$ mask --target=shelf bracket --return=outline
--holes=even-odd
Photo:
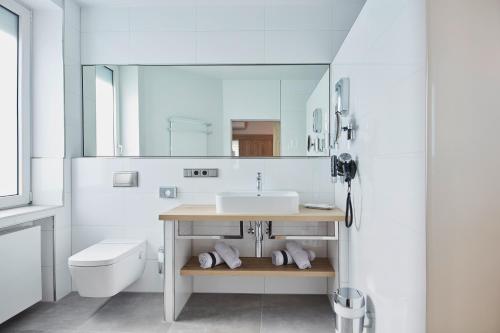
[[[326,240],[324,241],[333,240],[338,240],[339,230],[339,226],[338,221],[334,221],[334,235],[277,235],[273,234],[272,229],[272,221],[268,221],[268,237],[269,239],[280,240]]]
[[[181,234],[179,226],[179,222],[177,219],[175,222],[175,233],[176,239],[190,239],[194,240],[207,239],[217,240],[226,239],[243,239],[243,221],[239,221],[239,234],[237,235],[191,235]]]

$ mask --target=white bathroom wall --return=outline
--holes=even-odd
[[[200,120],[211,123],[211,134],[207,136],[208,156],[222,156],[222,84],[221,80],[173,67],[163,67],[141,66],[139,70],[139,101],[140,151],[142,156],[170,156],[170,135],[168,118],[173,117],[186,117]],[[188,143],[187,139],[180,143],[188,147],[196,143]]]
[[[280,80],[223,80],[222,84],[223,98],[223,112],[222,121],[224,156],[231,156],[231,149],[232,127],[231,120],[280,120]]]
[[[499,222],[500,210],[498,199],[500,191],[500,178],[497,173],[500,168],[498,131],[500,122],[500,1],[433,0],[428,2],[429,73],[428,102],[428,193],[427,238],[427,332],[432,333],[500,332],[500,318],[497,313],[500,306],[500,267],[498,263],[500,226]]]
[[[306,156],[305,136],[306,128],[306,104],[308,99],[317,83],[315,80],[281,80],[281,92],[280,96],[281,100],[281,135],[280,139],[281,145],[281,155],[286,156]],[[325,97],[328,99],[328,95]]]
[[[71,228],[72,218],[72,190],[71,186],[72,172],[72,158],[82,156],[83,150],[83,130],[82,107],[83,96],[82,87],[81,53],[80,40],[80,5],[74,0],[64,0],[64,32],[63,36],[64,54],[64,102],[65,108],[64,112],[65,130],[65,156],[63,169],[64,175],[64,198],[63,217],[68,226],[65,235],[66,245],[63,260],[64,280],[56,280],[56,285],[65,285],[65,293],[72,291],[71,278],[68,269],[67,262],[67,258],[71,253],[71,240],[72,232]],[[61,297],[66,294],[60,294]]]
[[[264,172],[264,190],[278,189],[299,191],[302,202],[313,201],[333,202],[333,185],[329,182],[328,159],[215,159],[78,158],[73,160],[73,252],[79,251],[105,238],[113,237],[124,238],[139,238],[148,240],[148,260],[146,270],[142,278],[128,289],[135,291],[162,291],[162,278],[157,272],[156,252],[162,244],[162,223],[158,219],[159,214],[181,203],[197,203],[214,204],[216,192],[228,190],[255,190],[257,172]],[[296,279],[276,282],[272,279],[252,279],[251,283],[228,279],[222,283],[212,283],[212,290],[248,292],[303,292],[326,293],[326,279],[314,279],[315,281]],[[112,171],[134,170],[139,172],[139,188],[112,188]],[[183,168],[213,168],[219,168],[220,176],[216,178],[183,178]],[[178,199],[159,199],[159,186],[178,186]],[[298,225],[286,232],[323,232],[322,226],[308,224],[308,229]],[[244,240],[237,244],[246,255],[253,251],[253,240],[247,234]],[[326,255],[326,242],[308,242],[307,245],[317,250],[320,255]],[[209,280],[198,280],[196,287],[199,291],[208,291]],[[283,244],[277,241],[266,241],[266,253]],[[210,245],[200,242],[193,250],[207,250]],[[211,232],[227,231],[228,227],[226,223],[223,228],[211,228]]]
[[[424,0],[368,0],[333,63],[333,84],[342,77],[350,77],[350,112],[356,128],[356,139],[348,151],[343,140],[340,152],[349,151],[357,161],[359,166],[358,177],[353,183],[353,190],[355,223],[349,231],[350,241],[348,261],[349,273],[347,284],[365,292],[368,298],[368,310],[373,318],[369,332],[398,333],[425,333],[426,293],[425,177],[426,125],[426,17]],[[346,197],[346,187],[338,183],[336,187],[336,203],[342,207]]]
[[[276,0],[238,0],[220,0],[213,2],[195,0],[181,1],[160,1],[134,2],[112,1],[100,2],[89,0],[82,0],[85,7],[82,11],[82,63],[87,64],[109,63],[118,64],[130,64],[261,63],[330,63],[345,37],[364,1],[360,0],[296,0],[292,1]]]
[[[73,0],[64,0],[64,62],[65,110],[66,158],[82,156],[83,139],[82,132],[82,74],[80,57],[81,53],[80,42],[80,6]]]
[[[65,136],[69,133],[65,123],[66,92],[65,78],[66,50],[62,39],[66,39],[65,10],[60,3],[48,0],[35,1],[25,0],[26,6],[32,9],[32,59],[31,66],[32,80],[31,84],[32,94],[32,156],[31,175],[33,198],[33,206],[53,206],[46,216],[52,216],[54,221],[52,233],[54,238],[54,261],[49,265],[44,265],[42,272],[45,292],[49,290],[48,286],[56,279],[55,297],[59,299],[66,295],[71,289],[71,282],[66,260],[71,253],[71,215],[69,203],[70,190],[65,183],[70,176],[66,171],[65,155],[66,143]],[[43,300],[49,300],[53,298],[46,293]],[[73,54],[79,58],[79,47]],[[72,26],[79,27],[78,21]],[[80,36],[78,30],[76,37]],[[73,16],[79,17],[79,13]]]
[[[63,9],[49,0],[37,4],[28,2],[28,5],[38,6],[34,9],[32,21],[32,59],[31,63],[32,99],[31,107],[32,123],[32,156],[36,158],[40,157],[47,158],[64,158],[64,136],[64,78],[63,55]]]
[[[184,64],[297,63],[330,63],[363,5],[365,0],[217,0],[210,3],[196,0],[142,1],[140,6],[132,5],[133,1],[106,1],[80,0],[82,4],[81,27],[81,55],[83,64]],[[264,171],[264,189],[280,188],[300,191],[303,201],[333,201],[332,186],[328,179],[329,167],[327,159],[232,160],[228,159],[173,159],[83,158],[73,160],[73,253],[105,237],[146,237],[150,244],[148,265],[144,277],[130,289],[141,291],[158,291],[162,289],[154,254],[161,241],[161,224],[157,219],[158,213],[182,202],[213,202],[215,191],[240,189],[254,189],[256,171]],[[119,169],[140,171],[140,188],[115,189],[111,187],[111,172]],[[221,177],[216,179],[182,179],[182,167],[212,167],[221,168]],[[305,282],[288,280],[290,284],[272,281],[274,287],[266,289],[287,292],[307,291],[308,286]],[[159,185],[178,185],[181,193],[177,200],[158,200]],[[326,291],[326,280],[310,285],[311,292]],[[323,243],[322,253],[327,249]],[[258,290],[262,292],[263,283]]]
[[[33,203],[39,205],[61,205],[63,201],[63,160],[65,152],[64,139],[64,114],[63,45],[62,41],[63,31],[63,9],[50,1],[41,1],[40,3],[30,2],[26,4],[33,11],[32,26],[32,36],[31,87],[32,91],[31,112],[32,134],[32,181]]]

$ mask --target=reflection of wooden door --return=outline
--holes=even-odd
[[[264,157],[269,156],[273,156],[273,135],[233,135],[233,140],[239,140],[239,156],[244,157],[257,157],[262,156]]]

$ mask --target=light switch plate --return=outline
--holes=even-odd
[[[176,198],[177,196],[177,187],[175,186],[166,186],[164,187],[160,187],[159,194],[160,192],[160,198]]]

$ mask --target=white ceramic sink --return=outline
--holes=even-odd
[[[259,192],[256,191],[252,192],[222,192],[216,194],[216,213],[254,213],[259,214],[263,213],[280,214],[289,214],[298,213],[299,209],[299,196],[297,192],[289,191],[265,191]]]

